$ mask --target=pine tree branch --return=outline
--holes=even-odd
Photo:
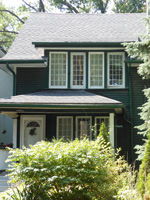
[[[24,24],[24,21],[22,20],[15,14],[11,11],[7,10],[0,10],[0,12],[7,12],[16,17],[20,22]]]
[[[22,0],[26,5],[34,10],[34,11],[38,12],[38,10],[29,4],[24,0]]]

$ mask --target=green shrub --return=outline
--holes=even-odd
[[[76,140],[72,142],[66,142],[57,141],[49,142],[45,141],[39,142],[35,145],[28,149],[27,148],[11,150],[11,154],[8,160],[12,162],[11,166],[10,175],[13,183],[22,181],[24,183],[24,187],[17,192],[30,196],[30,200],[34,199],[38,200],[39,199],[44,200],[49,199],[56,200],[79,200],[88,200],[93,199],[110,200],[114,198],[122,184],[121,180],[122,178],[120,175],[124,167],[121,158],[115,161],[113,151],[109,144],[105,142],[103,138],[100,135],[96,141],[82,140]]]
[[[141,163],[139,171],[139,175],[137,183],[137,189],[141,194],[143,198],[144,194],[146,194],[150,199],[150,133],[148,134],[148,138],[145,148],[145,153]]]
[[[101,124],[99,132],[100,132],[98,137],[102,137],[107,143],[110,142],[109,134],[107,129],[104,123],[102,121],[102,124]]]

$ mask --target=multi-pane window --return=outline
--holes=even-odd
[[[91,127],[92,121],[91,117],[76,117],[76,137],[80,139],[87,138],[91,139]]]
[[[124,70],[123,72],[124,68],[123,66],[124,64],[123,65],[124,58],[123,53],[109,53],[108,56],[108,86],[117,87],[123,87],[124,81]]]
[[[109,131],[109,117],[95,117],[96,133],[97,135],[95,137],[99,135],[100,128],[102,123],[104,123],[106,127],[107,131]]]
[[[61,52],[54,53],[56,52],[51,52],[50,55],[50,87],[57,88],[55,87],[65,88],[67,85],[66,76],[67,78],[67,53]]]
[[[103,87],[103,82],[104,72],[103,67],[104,69],[104,54],[102,53],[98,53],[99,52],[95,53],[90,53],[89,56],[89,87],[92,88],[98,88]]]
[[[68,117],[65,116],[61,117],[57,117],[57,137],[58,139],[63,138],[66,140],[72,140],[73,138],[73,117]]]
[[[71,83],[72,88],[84,88],[85,86],[85,54],[83,53],[72,53],[71,59],[72,61],[72,70],[71,68],[72,74],[72,85]]]
[[[124,56],[124,52],[108,52],[107,54],[107,62],[104,62],[106,59],[104,59],[104,52],[92,52],[92,51],[87,54],[84,52],[72,52],[70,58],[68,59],[68,52],[61,51],[63,52],[50,52],[49,67],[50,65],[49,72],[49,84],[50,88],[67,88],[67,84],[71,89],[85,89],[87,85],[89,89],[100,88],[104,88],[104,84],[105,82],[105,87],[110,88],[123,88],[125,85],[125,79]],[[69,66],[67,61],[70,60],[69,64]]]

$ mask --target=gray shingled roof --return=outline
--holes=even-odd
[[[38,92],[22,95],[13,96],[9,99],[6,98],[0,99],[0,104],[6,104],[6,107],[8,103],[15,104],[38,104],[57,105],[69,105],[86,104],[84,105],[91,104],[96,104],[100,105],[107,104],[122,104],[121,102],[102,96],[87,92],[83,90],[48,90],[44,91]]]
[[[123,42],[136,41],[140,34],[144,34],[146,31],[142,18],[146,16],[146,14],[128,13],[130,14],[68,14],[36,13],[32,13],[29,17],[13,44],[4,58],[2,59],[7,60],[27,60],[41,59],[41,56],[32,43],[33,42],[87,42]]]

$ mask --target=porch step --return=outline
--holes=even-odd
[[[0,193],[10,188],[11,188],[11,185],[12,184],[8,183],[9,179],[6,175],[8,174],[6,172],[2,172],[0,175]]]

